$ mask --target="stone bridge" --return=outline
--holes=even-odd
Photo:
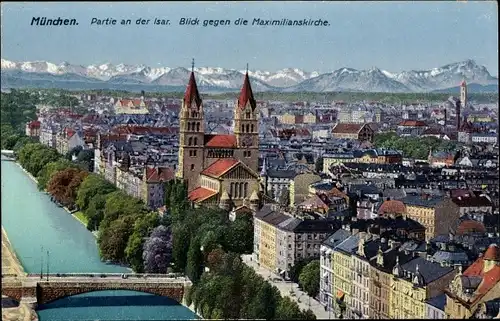
[[[104,274],[97,274],[89,276],[71,274],[69,275],[49,275],[48,281],[45,274],[42,279],[39,275],[29,275],[25,277],[10,277],[2,275],[2,294],[18,301],[29,304],[31,307],[36,308],[37,304],[44,304],[64,297],[96,291],[111,290],[128,290],[149,293],[170,298],[181,304],[185,304],[185,295],[192,284],[187,277],[163,275],[159,276],[155,275],[146,275],[132,274],[128,275]]]

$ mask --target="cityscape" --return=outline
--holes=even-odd
[[[176,62],[155,64],[108,62],[57,62],[47,52],[27,58],[2,39],[11,56],[2,54],[1,128],[2,320],[122,320],[275,319],[500,319],[500,191],[498,78],[485,55],[436,62],[426,67],[357,67],[313,68],[270,68],[257,60],[235,69],[221,60],[213,65],[209,53],[197,52],[185,58],[182,67]],[[200,59],[209,61],[210,67],[197,64]]]

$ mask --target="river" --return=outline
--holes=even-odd
[[[15,162],[1,160],[1,221],[16,254],[27,273],[46,273],[48,264],[49,273],[116,273],[129,272],[128,268],[101,262],[95,238],[86,228],[63,209],[56,206],[47,195],[39,191],[36,185]],[[98,291],[60,299],[38,307],[37,311],[40,321],[103,320],[121,321],[130,320],[163,320],[196,319],[195,314],[187,308],[170,299],[149,294],[131,291]]]

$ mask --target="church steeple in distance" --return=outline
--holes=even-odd
[[[191,68],[191,72],[188,84],[186,88],[185,94],[184,97],[184,102],[185,106],[192,106],[193,100],[195,103],[197,108],[198,107],[199,108],[202,102],[197,86],[195,78],[194,69],[194,57],[192,60]]]
[[[251,103],[250,104],[252,111],[255,110],[256,106],[256,102],[254,98],[248,74],[248,63],[246,67],[246,72],[244,78],[244,82],[242,87],[240,93],[238,100],[238,108],[243,109],[246,107],[247,103]]]

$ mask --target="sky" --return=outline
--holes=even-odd
[[[363,69],[375,67],[393,72],[428,69],[471,58],[489,70],[492,75],[498,75],[498,10],[496,1],[390,2],[276,2],[192,2],[72,3],[30,3],[14,2],[1,4],[1,54],[3,59],[14,61],[32,61],[41,60],[56,63],[67,62],[84,65],[109,63],[144,64],[153,67],[190,67],[192,57],[198,66],[243,69],[249,63],[249,69],[273,71],[285,68],[298,68],[308,71],[328,72],[344,67]],[[249,20],[249,25],[254,18],[269,19],[327,19],[330,26],[235,26],[233,21],[239,18]],[[184,17],[204,19],[231,19],[231,26],[182,26],[177,23]],[[30,26],[33,17],[62,18],[77,19],[79,26]],[[159,18],[172,20],[170,26],[152,25],[134,25],[138,18],[151,19]],[[118,20],[118,25],[112,26],[91,25],[92,18],[104,19],[113,18]],[[132,19],[132,25],[119,25],[120,19]]]

